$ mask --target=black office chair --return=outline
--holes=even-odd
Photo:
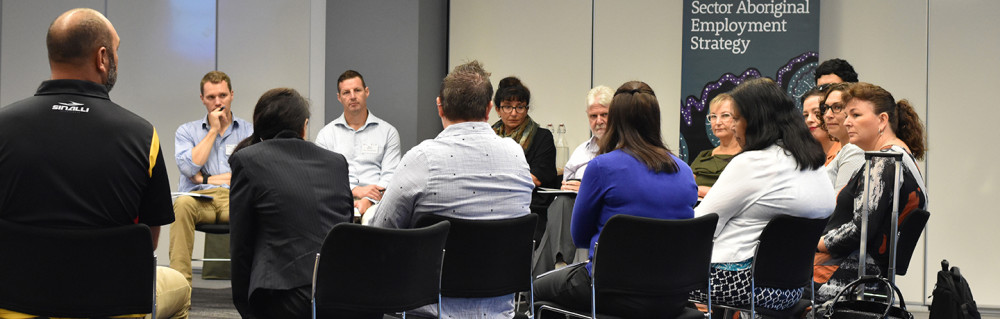
[[[317,257],[314,270],[312,299],[313,307],[313,318],[383,318],[383,313],[403,312],[440,301],[441,269],[450,222],[442,222],[432,226],[414,229],[386,229],[347,223],[336,224],[328,234]]]
[[[438,215],[427,214],[420,217],[415,224],[419,227],[435,224],[442,221],[449,221],[450,225],[443,268],[441,291],[442,296],[461,298],[481,298],[501,296],[525,291],[529,291],[533,303],[531,264],[534,244],[533,237],[538,216],[533,214],[511,219],[485,220],[473,220],[445,217]]]
[[[599,314],[597,310],[605,306],[600,297],[608,294],[687,299],[688,293],[699,288],[711,289],[709,278],[714,232],[719,218],[715,213],[696,218],[680,220],[666,220],[624,215],[617,215],[608,220],[600,235],[592,261],[591,306],[589,315],[546,301],[536,302],[539,318],[547,311],[580,318],[598,318],[635,317],[630,314]],[[680,309],[677,318],[704,318],[706,314],[693,308]]]
[[[823,219],[812,219],[787,215],[780,215],[775,217],[765,226],[756,245],[751,272],[751,303],[747,309],[744,305],[719,305],[724,308],[751,312],[751,318],[756,318],[757,313],[773,318],[800,318],[807,307],[814,305],[814,299],[800,300],[795,306],[782,310],[756,307],[755,287],[760,286],[781,289],[798,289],[812,284],[813,264],[817,244],[827,221]]]
[[[921,209],[915,209],[905,216],[899,226],[899,235],[897,243],[897,256],[895,273],[901,276],[906,275],[911,258],[917,243],[929,218],[930,214],[928,211]]]
[[[199,231],[211,234],[230,234],[230,228],[229,224],[196,224],[196,230]]]
[[[73,317],[77,318],[106,317],[121,315],[155,313],[155,261],[150,230],[146,225],[140,224],[98,229],[57,229],[23,225],[0,220],[0,284],[0,308],[43,317]]]

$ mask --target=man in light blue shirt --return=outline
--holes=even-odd
[[[219,71],[211,71],[205,75],[201,81],[201,93],[200,98],[207,111],[207,115],[203,118],[183,124],[177,130],[175,136],[175,158],[180,172],[179,191],[208,195],[212,198],[197,198],[190,196],[179,196],[174,202],[175,221],[170,228],[170,266],[183,274],[190,283],[192,277],[191,258],[193,247],[195,225],[209,223],[229,223],[229,188],[231,171],[227,160],[238,143],[252,134],[253,128],[252,124],[240,118],[234,117],[230,109],[234,95],[228,75]]]
[[[492,87],[487,73],[476,60],[456,67],[443,81],[440,95],[437,100],[437,109],[444,129],[434,140],[427,140],[411,149],[401,160],[400,167],[406,167],[397,173],[385,191],[385,195],[371,220],[373,226],[391,228],[411,228],[422,214],[436,214],[449,217],[468,219],[503,219],[520,217],[529,213],[533,184],[528,164],[521,146],[511,139],[499,137],[486,122],[491,108]],[[512,318],[514,314],[514,295],[510,294],[491,298],[442,298],[442,318]],[[419,314],[437,316],[436,304],[414,310]]]
[[[341,154],[348,160],[350,186],[355,200],[355,206],[362,215],[369,207],[380,200],[400,160],[400,147],[398,132],[393,126],[370,113],[366,102],[370,92],[361,74],[353,70],[346,70],[338,79],[338,99],[344,107],[344,113],[321,129],[316,138],[316,145]]]

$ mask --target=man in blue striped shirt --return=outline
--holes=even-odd
[[[234,94],[229,76],[219,71],[211,71],[205,75],[201,81],[201,100],[207,111],[207,115],[203,118],[183,124],[177,130],[175,136],[175,158],[180,172],[179,191],[211,196],[205,197],[181,196],[176,199],[173,206],[176,220],[170,228],[170,266],[184,274],[188,281],[192,280],[191,258],[193,247],[195,225],[210,223],[229,223],[229,188],[231,171],[228,163],[229,157],[238,143],[252,134],[254,128],[250,122],[233,116],[231,109]]]

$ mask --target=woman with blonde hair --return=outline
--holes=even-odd
[[[709,104],[709,114],[707,118],[710,124],[713,135],[719,139],[719,145],[715,148],[703,151],[691,162],[691,168],[695,175],[695,180],[699,187],[698,196],[703,198],[709,191],[732,158],[742,150],[741,146],[736,142],[732,129],[734,118],[734,108],[732,96],[726,93],[721,93],[713,98]]]

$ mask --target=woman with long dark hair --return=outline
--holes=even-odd
[[[767,223],[777,215],[788,215],[818,219],[828,217],[834,209],[834,194],[824,167],[825,155],[819,143],[811,134],[791,98],[770,79],[762,78],[745,81],[730,92],[735,104],[734,136],[743,149],[727,166],[712,189],[695,210],[696,217],[715,212],[719,216],[712,256],[712,301],[735,306],[749,305],[753,293],[757,295],[758,307],[782,310],[792,306],[800,299],[804,291],[802,288],[789,290],[757,286],[751,292],[750,275],[755,245]],[[691,294],[696,300],[707,300],[707,294],[701,289]]]
[[[609,108],[607,133],[599,140],[600,148],[598,154],[587,166],[575,204],[571,224],[571,232],[575,246],[590,249],[589,258],[593,257],[595,243],[598,239],[606,221],[615,215],[623,214],[662,219],[685,219],[693,217],[693,206],[697,200],[697,187],[690,167],[674,155],[662,141],[660,126],[660,109],[653,90],[644,82],[630,81],[618,88]],[[536,297],[540,300],[551,300],[574,309],[588,309],[590,305],[590,263],[565,267],[535,281]],[[613,294],[599,296],[605,303],[601,311],[633,317],[668,317],[681,311],[687,300],[687,296],[665,299],[649,299]]]
[[[230,159],[232,178],[230,213],[233,302],[243,318],[309,318],[312,271],[315,257],[326,235],[335,224],[349,221],[353,214],[352,197],[347,177],[348,167],[344,156],[321,148],[303,139],[306,135],[309,115],[308,102],[295,89],[279,88],[265,92],[256,104],[253,115],[254,133],[239,144]]]

